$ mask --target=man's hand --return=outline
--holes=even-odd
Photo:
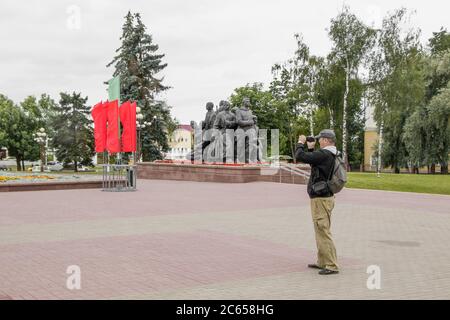
[[[306,137],[305,135],[301,135],[299,138],[298,143],[305,144],[306,142]]]

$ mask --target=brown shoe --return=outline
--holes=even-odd
[[[324,269],[316,264],[310,264],[309,263],[308,268],[315,269],[322,269],[320,270]]]

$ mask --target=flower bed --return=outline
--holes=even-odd
[[[4,182],[20,180],[52,180],[56,178],[54,177],[53,177],[45,175],[26,175],[22,176],[0,176],[0,182]]]

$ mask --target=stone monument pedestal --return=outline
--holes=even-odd
[[[307,178],[289,171],[267,165],[253,165],[249,164],[243,165],[226,165],[221,164],[217,165],[206,164],[176,163],[166,163],[145,162],[137,164],[137,179],[175,180],[182,181],[211,182],[232,183],[269,182],[286,183],[303,184],[307,184]],[[309,166],[297,166],[302,170],[309,171]]]

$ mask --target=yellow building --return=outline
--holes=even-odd
[[[177,129],[174,131],[169,139],[169,147],[170,147],[169,151],[166,155],[166,159],[177,160],[185,160],[187,155],[191,152],[193,138],[192,136],[193,130],[190,125],[179,125]]]
[[[378,144],[378,133],[376,128],[372,127],[366,127],[364,134],[364,171],[377,171],[377,161],[376,152]]]

